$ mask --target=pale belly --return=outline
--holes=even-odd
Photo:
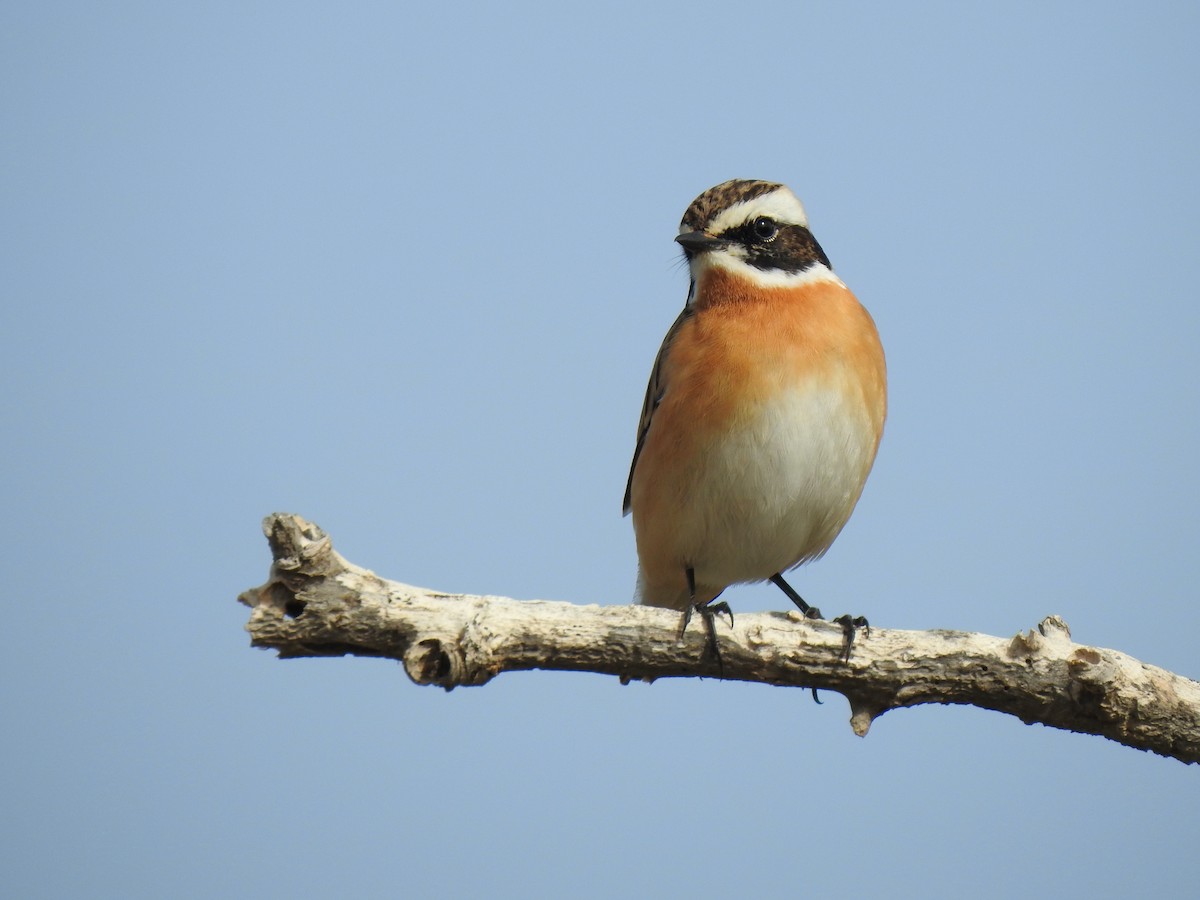
[[[652,522],[636,522],[638,537],[668,552],[655,555],[668,564],[668,571],[641,573],[642,602],[679,607],[688,601],[682,586],[682,570],[693,567],[699,595],[715,593],[733,583],[759,581],[824,554],[846,523],[857,502],[874,459],[878,437],[862,404],[849,402],[843,389],[810,385],[781,392],[740,425],[710,439],[690,471],[681,473],[675,483],[658,485],[677,501],[673,513]]]

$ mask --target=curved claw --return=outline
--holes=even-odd
[[[690,622],[695,607],[692,604],[683,609],[679,626],[677,630],[676,640],[679,645],[683,643],[686,630]]]
[[[729,605],[725,600],[720,602],[708,604],[706,608],[713,614],[723,613],[728,616],[730,627],[734,627],[734,617],[731,609]]]

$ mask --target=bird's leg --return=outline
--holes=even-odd
[[[713,603],[711,600],[705,603],[696,603],[695,577],[694,568],[689,566],[685,569],[688,591],[688,603],[683,612],[677,636],[678,641],[682,641],[693,612],[698,613],[704,623],[706,632],[706,641],[701,661],[711,658],[716,660],[719,672],[723,677],[723,664],[718,644],[714,620],[717,613],[723,613],[729,616],[731,628],[733,624],[733,614],[727,602]]]
[[[770,582],[776,585],[799,609],[805,618],[816,619],[821,619],[822,615],[819,609],[808,604],[800,596],[783,577],[781,573],[776,573],[769,578]]]
[[[688,590],[688,602],[683,611],[680,624],[677,633],[677,641],[682,643],[686,629],[696,608],[695,599],[695,583],[694,568],[688,566],[685,570],[685,574]]]
[[[869,636],[870,630],[868,620],[862,616],[853,617],[847,614],[831,620],[841,626],[843,631],[843,646],[839,656],[842,661],[848,662],[856,635],[857,629],[862,628],[865,636]],[[783,591],[787,597],[793,601],[806,618],[817,619],[822,618],[820,610],[804,601],[783,577],[781,573],[777,573],[768,579]]]

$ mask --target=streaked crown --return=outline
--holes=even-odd
[[[730,180],[707,190],[693,201],[683,216],[678,239],[694,269],[697,264],[713,264],[736,268],[748,266],[752,275],[790,278],[818,267],[831,270],[829,260],[809,230],[807,216],[801,201],[783,184],[759,180]]]

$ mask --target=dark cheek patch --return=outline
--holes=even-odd
[[[764,270],[777,270],[798,274],[820,263],[832,269],[829,259],[809,230],[801,225],[784,225],[775,240],[765,243],[747,243],[747,262],[756,268]]]

